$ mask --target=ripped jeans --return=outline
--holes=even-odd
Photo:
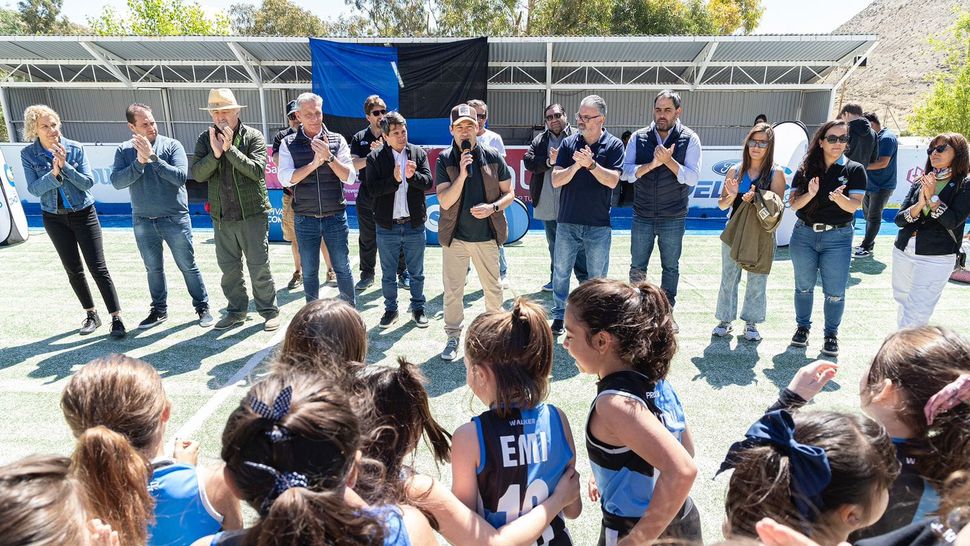
[[[794,302],[797,326],[810,328],[815,288],[817,280],[821,277],[824,300],[824,332],[826,336],[837,336],[845,306],[845,295],[849,274],[853,228],[849,226],[817,233],[800,220],[796,223],[791,239],[789,249],[795,276],[795,287]]]

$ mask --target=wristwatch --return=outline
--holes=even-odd
[[[149,162],[156,163],[159,161],[157,154],[153,152],[149,157]]]
[[[331,155],[328,159],[324,160],[323,163],[324,165],[328,165],[334,162],[335,160],[335,156],[333,155]]]
[[[493,204],[493,213],[497,213],[499,210],[499,205],[497,204]]]
[[[940,199],[938,195],[933,195],[930,199],[930,203],[932,204],[936,204],[940,202]]]

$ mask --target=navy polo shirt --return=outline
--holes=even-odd
[[[844,224],[852,221],[854,213],[845,211],[829,198],[829,193],[842,185],[846,186],[842,193],[847,196],[863,195],[866,189],[867,181],[865,168],[860,164],[847,158],[844,154],[819,177],[819,191],[811,201],[796,212],[796,216],[807,224],[822,223],[832,225]],[[800,168],[793,177],[792,188],[803,193],[807,191],[809,179],[819,175],[813,174],[807,177]]]
[[[600,227],[609,227],[612,189],[600,183],[588,169],[581,168],[566,185],[561,187],[558,221],[568,223]],[[568,168],[574,164],[573,153],[589,144],[598,167],[622,172],[624,155],[624,148],[621,140],[604,130],[599,140],[593,143],[587,143],[581,133],[577,132],[564,139],[560,145],[556,167]]]
[[[879,157],[891,157],[887,167],[880,169],[867,171],[868,181],[867,191],[891,190],[896,188],[897,180],[897,161],[898,141],[896,135],[887,129],[881,129],[877,136],[878,138]]]

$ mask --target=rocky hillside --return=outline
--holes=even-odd
[[[837,34],[878,34],[880,41],[870,56],[866,67],[858,69],[843,86],[835,101],[836,114],[841,102],[860,101],[865,109],[877,111],[885,126],[901,131],[908,125],[907,117],[913,110],[914,104],[932,87],[926,76],[940,67],[944,55],[933,48],[928,41],[930,37],[942,39],[954,22],[954,11],[960,7],[968,7],[967,0],[876,0],[871,4],[833,32]]]

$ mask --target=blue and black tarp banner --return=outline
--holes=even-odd
[[[310,38],[312,66],[312,90],[323,98],[323,111],[328,129],[341,133],[348,138],[367,125],[363,109],[364,100],[371,95],[380,95],[390,110],[400,112],[407,120],[410,143],[426,145],[445,145],[451,142],[449,127],[450,110],[454,105],[474,99],[485,100],[487,88],[488,43],[486,38],[430,43],[404,43],[391,46],[338,42]]]

